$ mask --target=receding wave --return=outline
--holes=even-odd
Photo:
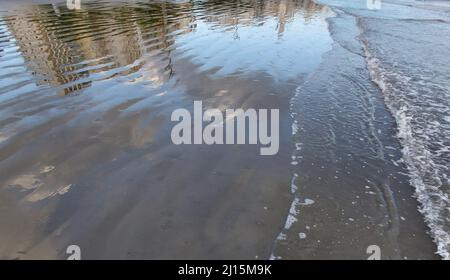
[[[450,259],[450,188],[450,139],[450,121],[449,114],[450,102],[448,61],[442,61],[442,56],[434,55],[446,50],[445,42],[439,42],[437,34],[432,34],[438,27],[440,32],[450,34],[449,29],[444,23],[436,22],[427,23],[435,26],[423,26],[424,23],[415,23],[417,30],[405,29],[399,29],[403,23],[397,21],[361,20],[360,24],[363,29],[363,44],[372,80],[379,86],[383,93],[386,104],[396,120],[398,128],[398,137],[402,145],[403,160],[408,168],[411,183],[415,188],[416,196],[420,204],[419,210],[423,215],[430,229],[430,233],[438,247],[438,253],[445,259]],[[390,33],[383,35],[389,39],[389,43],[376,34],[378,29]],[[408,48],[409,57],[402,55],[403,48]],[[416,36],[415,32],[426,35]],[[411,35],[404,31],[411,30]]]

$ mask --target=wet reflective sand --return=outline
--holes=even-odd
[[[282,136],[282,147],[277,157],[260,157],[256,146],[173,146],[170,140],[170,113],[177,108],[192,108],[192,100],[203,100],[204,106],[214,108],[282,108],[282,135],[289,135],[288,106],[289,98],[299,80],[319,64],[321,54],[331,47],[325,20],[329,9],[309,1],[229,2],[199,2],[121,3],[83,2],[82,10],[70,11],[63,5],[22,6],[4,14],[2,20],[1,93],[2,135],[1,160],[2,204],[9,210],[2,213],[2,258],[63,258],[67,244],[79,244],[85,258],[268,258],[275,237],[282,226],[291,199],[288,192],[290,139]]]
[[[337,15],[328,7],[306,0],[248,1],[82,1],[81,10],[69,10],[65,2],[33,4],[23,2],[1,6],[0,16],[0,259],[65,258],[65,250],[69,244],[79,245],[85,259],[108,258],[134,259],[205,258],[367,258],[366,247],[372,244],[380,245],[386,258],[433,258],[435,247],[426,233],[427,229],[419,213],[403,166],[393,165],[390,157],[398,161],[400,148],[393,129],[395,123],[384,104],[379,89],[372,83],[358,44],[330,32],[342,17],[328,21]],[[247,145],[172,145],[170,114],[177,108],[192,109],[193,100],[202,100],[205,108],[249,108],[280,109],[280,152],[274,157],[259,156],[259,147]],[[297,154],[300,142],[306,150],[305,154]],[[295,219],[288,227],[287,222],[291,216]],[[377,137],[375,131],[382,131],[383,137]]]

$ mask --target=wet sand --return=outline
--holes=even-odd
[[[429,236],[408,181],[406,167],[400,163],[400,145],[395,136],[395,122],[383,102],[380,90],[371,82],[361,46],[355,38],[359,34],[350,17],[340,14],[333,15],[328,8],[309,1],[268,1],[263,5],[251,1],[238,5],[232,1],[223,4],[207,4],[192,8],[189,3],[157,4],[141,7],[161,16],[162,21],[145,22],[138,9],[114,15],[124,19],[110,37],[79,28],[56,31],[55,36],[48,30],[60,20],[75,23],[90,22],[108,26],[107,19],[93,16],[56,17],[49,6],[44,7],[50,18],[41,18],[27,5],[18,16],[6,15],[1,23],[3,37],[14,41],[1,45],[0,63],[5,70],[0,75],[0,259],[65,259],[67,245],[80,245],[83,259],[334,259],[366,259],[368,245],[380,245],[383,259],[434,259],[436,248]],[[280,109],[280,151],[275,157],[259,156],[259,145],[172,145],[170,115],[177,107],[192,110],[193,100],[202,100],[204,108]],[[90,8],[109,17],[110,8],[95,2]],[[37,46],[27,47],[27,34],[38,34]],[[257,32],[256,26],[266,26],[269,37]],[[298,30],[288,23],[295,21],[305,22]],[[296,219],[289,227],[286,222],[291,216]],[[34,26],[27,17],[40,19]],[[74,16],[61,5],[59,11]],[[310,38],[296,41],[296,35]]]
[[[203,100],[204,107],[257,108],[281,108],[281,123],[288,124],[288,92],[292,92],[292,87],[275,85],[263,73],[251,79],[234,78],[213,80],[202,74],[188,73],[192,65],[180,63],[173,66],[181,73],[187,73],[178,81],[183,83],[187,96],[173,104],[147,106],[145,98],[137,98],[117,105],[99,115],[95,109],[95,116],[70,110],[50,123],[45,123],[22,134],[23,141],[15,141],[2,147],[1,177],[4,185],[1,198],[6,211],[1,212],[2,258],[64,258],[68,244],[79,244],[84,258],[157,259],[227,258],[240,259],[268,258],[274,238],[281,228],[289,203],[289,171],[287,161],[291,145],[289,141],[290,129],[288,125],[281,126],[281,149],[276,157],[259,156],[259,146],[208,146],[204,145],[178,146],[171,144],[170,130],[173,125],[170,121],[171,108],[192,108],[192,100]],[[146,109],[132,109],[141,102]],[[55,168],[45,173],[45,168],[50,165]],[[201,80],[202,90],[196,88]],[[224,88],[228,94],[222,97]]]
[[[382,259],[434,259],[435,248],[426,232],[428,231],[417,208],[417,202],[413,199],[414,190],[408,182],[407,170],[401,159],[401,147],[396,137],[396,123],[385,106],[379,88],[371,81],[361,45],[358,41],[359,32],[354,18],[344,13],[340,13],[329,19],[331,33],[335,41],[333,50],[324,55],[321,66],[298,89],[291,106],[297,126],[294,138],[296,149],[293,154],[293,171],[292,184],[294,197],[286,226],[278,238],[274,257],[293,259],[361,259],[370,245],[380,246]],[[290,225],[289,218],[295,221]]]

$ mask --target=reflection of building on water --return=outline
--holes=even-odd
[[[66,4],[68,9],[73,10],[77,10],[81,9],[81,0],[67,0]]]
[[[291,19],[299,12],[303,13],[306,21],[308,21],[316,14],[322,12],[326,12],[327,7],[322,5],[317,4],[311,0],[283,0],[261,1],[257,0],[239,1],[231,0],[233,1],[208,1],[200,5],[204,14],[204,21],[213,23],[224,26],[234,26],[237,32],[237,25],[250,25],[257,24],[264,21],[265,17],[269,15],[277,19],[278,25],[277,31],[280,38],[285,30],[286,23]],[[235,38],[239,38],[239,34],[235,34]],[[220,6],[220,13],[216,10]]]
[[[141,42],[147,58],[144,65],[141,77],[135,80],[138,82],[143,80],[147,81],[151,81],[154,86],[162,85],[165,81],[173,75],[175,71],[172,65],[172,58],[173,46],[175,42],[175,37],[191,32],[195,29],[195,17],[193,13],[193,9],[190,3],[172,4],[162,2],[158,7],[161,20],[156,23],[152,21],[150,22],[139,22],[140,25],[139,32],[141,32]]]
[[[0,59],[4,54],[4,49],[3,49],[5,45],[9,40],[7,40],[6,29],[4,25],[5,25],[4,21],[1,20],[1,17],[0,19],[0,38],[2,38],[2,40],[0,42]]]
[[[216,1],[198,2],[184,1],[180,2],[136,3],[132,4],[116,3],[107,6],[88,2],[79,10],[68,10],[66,5],[39,5],[16,11],[14,15],[4,18],[8,28],[14,37],[29,68],[35,77],[37,85],[49,85],[62,88],[60,93],[68,94],[90,86],[93,81],[106,79],[120,75],[127,75],[139,72],[135,81],[147,81],[159,86],[175,73],[172,66],[173,48],[176,37],[195,30],[197,18],[226,28],[230,27],[234,28],[234,38],[239,39],[239,26],[263,23],[267,15],[274,18],[278,21],[277,35],[282,36],[286,23],[300,11],[304,14],[306,20],[325,8],[309,0],[277,0],[269,1],[249,0],[247,1]]]
[[[30,17],[30,14],[38,16],[44,14],[42,7],[35,7],[29,9],[17,11],[13,20],[7,20],[6,22],[10,31],[15,38],[23,57],[26,61],[31,72],[36,78],[36,84],[41,85],[45,84],[56,85],[65,84],[78,78],[73,75],[65,75],[64,72],[72,70],[63,66],[73,64],[74,60],[74,56],[70,52],[70,47],[56,38],[52,33],[48,31],[44,23],[45,18],[38,19],[34,17]]]
[[[63,86],[61,94],[68,94],[86,87],[90,86],[93,80],[100,80],[119,75],[127,75],[138,71],[145,65],[144,61],[139,61],[145,53],[156,51],[161,55],[167,55],[166,59],[159,58],[165,65],[150,62],[147,68],[151,70],[145,75],[147,79],[157,81],[165,79],[161,76],[171,72],[170,59],[170,47],[175,42],[171,33],[181,29],[191,24],[193,19],[188,18],[174,22],[167,20],[174,15],[167,12],[166,4],[161,4],[160,13],[155,15],[149,20],[145,20],[145,11],[123,7],[114,7],[108,11],[96,13],[85,13],[74,11],[69,11],[63,6],[56,8],[50,5],[35,6],[15,12],[14,17],[6,21],[9,29],[15,38],[29,69],[36,78],[36,84],[41,85]]]

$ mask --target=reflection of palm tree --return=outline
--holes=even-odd
[[[283,0],[279,3],[278,8],[278,27],[277,25],[278,31],[278,37],[281,38],[283,34],[285,29],[286,19],[288,7],[285,0]]]
[[[168,17],[166,5],[166,2],[162,2],[164,3],[161,3],[162,16],[163,20],[162,30],[162,34],[161,38],[164,42],[163,47],[164,45],[163,51],[166,52],[168,59],[168,63],[166,67],[163,69],[167,72],[169,72],[169,78],[171,78],[174,72],[172,64],[171,51],[171,47],[173,43],[173,41],[168,40],[167,31],[169,27],[168,26]]]
[[[235,13],[234,20],[234,31],[233,36],[234,40],[238,40],[240,39],[238,31],[239,27],[239,15],[238,13],[239,9],[239,5],[237,1],[236,3],[236,7],[234,13]]]

